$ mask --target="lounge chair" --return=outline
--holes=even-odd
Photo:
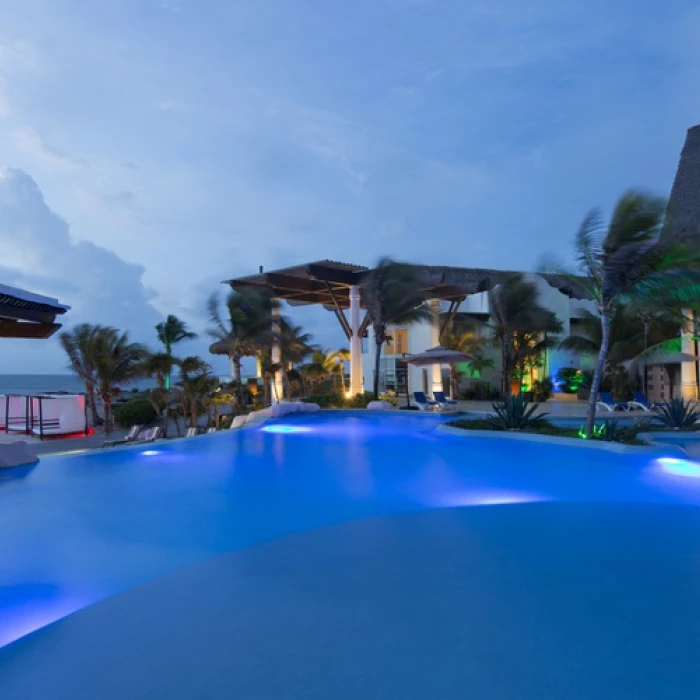
[[[633,392],[633,400],[628,402],[629,409],[635,408],[639,408],[647,412],[653,409],[657,409],[661,404],[657,402],[649,402],[644,392]]]
[[[596,405],[599,408],[604,408],[609,411],[621,410],[628,411],[629,409],[627,402],[616,402],[610,392],[600,392]]]
[[[141,425],[133,425],[129,430],[125,436],[121,439],[104,441],[102,444],[102,447],[112,447],[119,445],[128,444],[134,442],[138,438],[143,426]]]
[[[216,427],[209,427],[206,432],[206,434],[212,434],[218,431]]]
[[[424,392],[414,391],[414,400],[412,403],[419,408],[419,410],[425,411],[432,410],[439,410],[440,406],[437,401],[428,400]]]
[[[450,408],[455,409],[459,406],[458,402],[454,400],[446,398],[444,392],[433,391],[433,396],[436,402],[442,406],[446,408]]]
[[[185,437],[188,438],[196,436],[198,433],[198,428],[196,427],[189,427],[186,432]]]
[[[136,440],[133,441],[134,444],[140,444],[149,443],[154,441],[158,439],[162,436],[163,430],[161,427],[154,427],[141,432],[138,436]]]

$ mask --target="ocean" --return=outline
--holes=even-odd
[[[84,385],[80,379],[71,374],[0,374],[0,395],[11,394],[31,395],[49,392],[59,392],[80,393],[84,392]],[[153,386],[153,380],[148,379],[136,382],[127,386],[126,391],[132,388],[148,388]]]

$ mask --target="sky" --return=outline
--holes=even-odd
[[[371,266],[383,255],[419,263],[533,270],[543,255],[568,256],[577,226],[590,207],[609,209],[624,189],[641,187],[663,195],[669,194],[686,129],[700,120],[700,6],[688,0],[639,1],[477,0],[140,0],[4,0],[0,5],[0,282],[56,297],[73,308],[64,318],[66,327],[88,320],[127,329],[133,339],[155,345],[154,325],[167,313],[177,314],[203,336],[184,350],[206,354],[206,299],[226,278],[327,258]],[[56,341],[2,341],[3,372],[55,372],[65,370],[65,359]],[[290,313],[325,347],[346,344],[336,319],[323,309],[296,308]],[[226,361],[212,358],[215,371],[227,373]]]

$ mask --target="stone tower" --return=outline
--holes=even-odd
[[[664,238],[688,242],[700,246],[700,124],[688,130],[670,197],[663,234]]]

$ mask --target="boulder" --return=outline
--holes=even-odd
[[[0,469],[9,468],[37,463],[39,459],[33,447],[25,441],[12,442],[14,443],[0,444]]]
[[[367,410],[381,411],[386,410],[390,410],[394,408],[392,404],[388,402],[384,401],[370,401],[367,406]]]

